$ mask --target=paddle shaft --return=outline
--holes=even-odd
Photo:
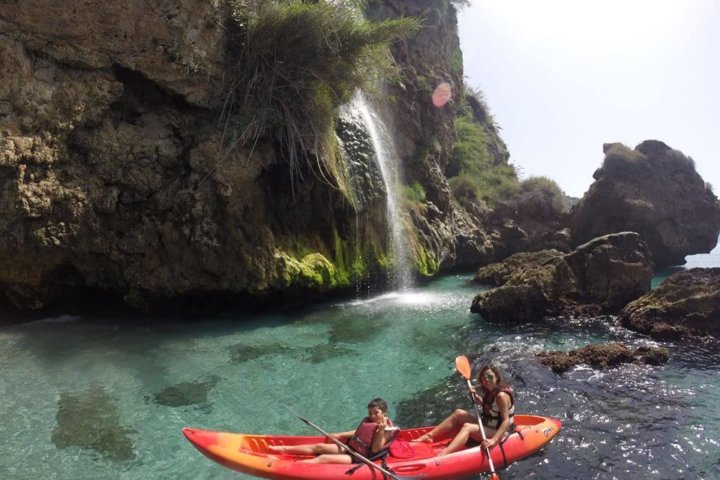
[[[466,378],[466,380],[470,394],[471,399],[475,410],[476,415],[478,419],[478,424],[483,440],[487,439],[484,428],[482,423],[482,419],[475,397],[472,390],[473,388],[470,380]],[[491,456],[489,448],[485,448],[489,463],[491,473],[493,476],[496,475],[494,465]]]
[[[305,418],[296,413],[292,412],[295,416],[308,425],[324,435],[331,440],[338,446],[342,448],[346,452],[358,460],[375,469],[394,480],[406,480],[412,477],[399,477],[386,469],[374,463],[365,457],[356,452],[349,447],[332,436],[321,428]]]

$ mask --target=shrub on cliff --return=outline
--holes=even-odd
[[[549,178],[542,176],[530,177],[520,183],[520,198],[535,198],[545,206],[544,210],[548,210],[548,214],[552,215],[568,211],[569,207],[566,197],[556,182]]]
[[[458,198],[468,201],[480,200],[490,202],[502,197],[506,197],[517,191],[518,185],[517,175],[514,167],[507,163],[498,161],[488,148],[488,138],[486,132],[475,120],[472,114],[468,112],[456,118],[455,125],[456,130],[454,148],[449,162],[446,168],[446,174],[454,194]]]
[[[332,137],[332,121],[336,108],[350,97],[355,90],[396,73],[387,49],[391,41],[410,35],[418,26],[417,20],[405,18],[372,23],[363,19],[357,8],[358,1],[329,1],[305,2],[297,0],[278,2],[265,1],[243,2],[231,1],[231,11],[233,39],[229,47],[235,63],[234,78],[225,102],[224,119],[233,126],[233,144],[252,145],[260,138],[270,138],[278,142],[294,176],[300,172],[300,161],[307,160],[311,170],[323,177],[329,169],[323,163],[328,142]]]

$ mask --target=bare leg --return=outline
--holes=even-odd
[[[340,447],[334,444],[312,444],[310,445],[284,446],[268,446],[269,452],[296,455],[312,455],[335,454],[339,454],[341,451]]]
[[[455,452],[461,449],[468,441],[472,437],[477,440],[481,440],[482,438],[480,434],[478,424],[476,423],[465,423],[449,444],[447,445],[439,455],[440,456]]]
[[[457,430],[466,423],[476,422],[477,420],[475,416],[462,409],[457,409],[448,417],[444,420],[432,430],[426,434],[412,441],[417,442],[426,442],[430,443],[451,431]]]
[[[311,459],[302,460],[297,463],[310,463],[333,464],[352,464],[352,457],[347,454],[324,454]]]

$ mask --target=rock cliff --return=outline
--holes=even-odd
[[[329,148],[328,170],[319,175],[307,165],[290,174],[280,145],[271,138],[229,149],[223,116],[234,49],[227,24],[231,4],[243,6],[246,2],[177,0],[155,3],[133,1],[116,4],[94,0],[57,3],[41,0],[28,5],[6,0],[0,9],[0,259],[0,290],[15,307],[32,310],[63,301],[69,293],[106,292],[134,306],[144,307],[200,297],[256,303],[276,299],[307,298],[362,283],[381,284],[390,265],[385,213],[385,192],[376,175],[373,158],[355,162]],[[478,217],[453,204],[443,170],[453,143],[453,120],[462,96],[462,62],[454,7],[450,2],[438,0],[370,2],[369,18],[421,17],[423,26],[416,35],[393,45],[392,53],[404,77],[386,87],[398,101],[386,104],[385,116],[394,134],[406,183],[420,182],[427,197],[403,210],[415,272],[426,275],[467,262],[485,261],[495,253]],[[453,101],[441,108],[432,106],[431,93],[441,81],[452,85]],[[500,138],[492,140],[500,161],[508,161]],[[344,136],[342,122],[335,123],[339,138]]]

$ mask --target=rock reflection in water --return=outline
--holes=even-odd
[[[73,393],[62,393],[58,403],[58,409],[56,417],[57,424],[52,434],[52,442],[59,448],[65,448],[75,446],[94,450],[111,460],[120,461],[130,460],[135,457],[133,442],[130,435],[137,432],[121,425],[120,418],[116,405],[102,386],[94,386],[85,391]]]

